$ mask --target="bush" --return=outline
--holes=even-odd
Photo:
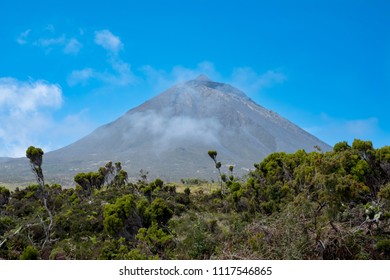
[[[39,255],[39,252],[35,247],[31,246],[27,246],[23,252],[20,257],[21,260],[37,260]]]
[[[378,241],[376,245],[376,250],[377,250],[384,255],[385,258],[388,259],[390,258],[390,239],[385,239]]]

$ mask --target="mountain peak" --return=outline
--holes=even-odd
[[[212,81],[208,76],[204,74],[201,74],[194,80],[199,81]]]
[[[125,115],[110,123],[100,127],[90,134],[68,146],[45,155],[47,172],[73,182],[74,172],[95,170],[102,162],[119,161],[123,163],[123,168],[128,171],[131,178],[137,178],[137,169],[149,170],[151,178],[160,178],[168,180],[178,180],[182,178],[209,178],[213,176],[210,160],[207,155],[207,150],[217,150],[221,156],[221,161],[227,164],[236,164],[238,167],[235,174],[239,176],[243,175],[252,167],[254,162],[258,162],[272,152],[282,151],[289,153],[301,149],[311,152],[314,146],[318,146],[325,151],[332,150],[329,146],[287,120],[250,100],[242,91],[228,84],[209,80],[207,76],[201,75],[196,79],[175,85],[139,106],[128,111]],[[21,167],[18,161],[10,161],[0,158],[0,179],[9,178],[10,174],[17,176],[27,173],[28,163]]]
[[[248,98],[245,93],[234,87],[228,84],[214,81],[204,74],[200,74],[196,79],[190,80],[184,83],[184,86],[188,86],[194,89],[203,91],[211,89],[212,90],[217,91],[221,93],[229,95],[234,95],[243,98],[248,99]],[[181,85],[178,85],[180,90],[181,90],[181,86],[183,86],[183,84],[179,84]]]

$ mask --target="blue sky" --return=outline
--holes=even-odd
[[[354,138],[372,140],[376,147],[390,145],[389,103],[390,99],[390,2],[377,0],[280,1],[276,0],[238,1],[166,1],[72,1],[24,1],[15,0],[0,2],[0,156],[23,156],[28,145],[36,145],[48,151],[67,145],[93,131],[96,127],[111,121],[172,85],[204,73],[214,80],[229,83],[242,89],[259,104],[282,115],[331,145],[344,140],[352,142]]]

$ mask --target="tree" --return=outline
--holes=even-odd
[[[26,151],[26,156],[29,160],[32,171],[36,177],[38,183],[40,188],[40,192],[44,206],[44,207],[47,212],[49,216],[49,225],[45,229],[46,238],[42,245],[43,249],[45,245],[50,239],[50,234],[53,224],[53,216],[50,210],[47,205],[47,195],[45,191],[44,176],[43,177],[42,165],[44,152],[41,148],[37,148],[31,145]]]
[[[43,155],[44,153],[42,149],[34,147],[35,146],[31,146],[27,149],[26,153],[26,157],[30,160],[30,164],[32,171],[36,177],[37,181],[41,188],[44,188],[44,178],[42,168],[41,168],[43,160]]]
[[[104,176],[99,172],[90,172],[88,173],[79,173],[74,177],[74,181],[83,188],[84,192],[85,190],[88,197],[92,194],[92,190],[95,189],[100,190],[102,187],[104,183]]]
[[[220,184],[221,191],[223,194],[223,187],[222,183],[223,179],[222,179],[223,177],[220,169],[221,167],[221,162],[218,162],[216,156],[217,158],[217,151],[213,150],[209,150],[208,153],[208,154],[213,161],[214,161],[216,169],[217,169],[219,174],[219,179],[218,177]],[[225,177],[226,179],[226,176]]]
[[[146,171],[142,169],[139,171],[139,175],[138,184],[145,184],[145,186],[148,182],[147,177],[149,173],[149,171]]]
[[[356,150],[362,158],[368,162],[370,162],[373,158],[375,154],[375,152],[371,141],[366,141],[358,139],[353,140],[352,149]]]
[[[371,141],[366,141],[355,139],[352,144],[352,148],[363,160],[367,162],[366,169],[364,174],[365,180],[366,185],[370,187],[373,199],[375,199],[382,184],[386,183],[386,180],[381,179],[384,177],[384,173],[376,156],[376,152]]]
[[[234,167],[235,166],[231,165],[229,166],[230,176],[229,177],[230,181],[233,181],[234,179],[233,171]]]
[[[158,225],[162,226],[166,225],[173,215],[174,212],[164,200],[160,198],[156,198],[150,205],[150,207],[146,210],[147,216],[149,216],[152,222],[156,222]]]
[[[334,145],[333,150],[333,151],[337,153],[337,152],[341,152],[346,150],[350,150],[351,148],[346,141],[341,141],[343,142],[339,142]]]
[[[125,237],[127,239],[133,239],[135,235],[139,229],[142,225],[142,221],[140,217],[136,208],[136,204],[134,195],[129,194],[123,196],[119,198],[112,204],[107,204],[103,206],[103,224],[105,229],[109,234],[114,235]]]
[[[98,173],[103,179],[103,181],[101,185],[98,189],[104,185],[105,183],[107,187],[119,187],[127,183],[128,177],[128,175],[126,171],[122,170],[122,167],[121,162],[116,162],[113,166],[113,164],[110,160],[104,167],[100,167],[98,171]]]
[[[0,209],[1,211],[2,207],[8,203],[10,198],[10,192],[7,188],[0,186]]]

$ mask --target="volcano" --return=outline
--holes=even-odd
[[[216,150],[224,168],[234,164],[236,175],[245,174],[270,153],[280,151],[291,153],[303,148],[308,152],[315,150],[315,146],[320,147],[324,152],[332,148],[328,145],[278,114],[257,104],[243,92],[228,84],[213,81],[203,74],[195,79],[175,85],[167,90],[128,112],[116,120],[98,128],[90,134],[68,146],[45,154],[43,167],[48,178],[72,178],[78,172],[95,171],[109,161],[120,161],[130,177],[135,178],[141,169],[148,172],[150,177],[171,181],[176,181],[182,178],[191,178],[216,179],[214,164],[207,154],[208,150]],[[12,166],[11,161],[0,164]],[[27,167],[29,162],[24,158]]]

